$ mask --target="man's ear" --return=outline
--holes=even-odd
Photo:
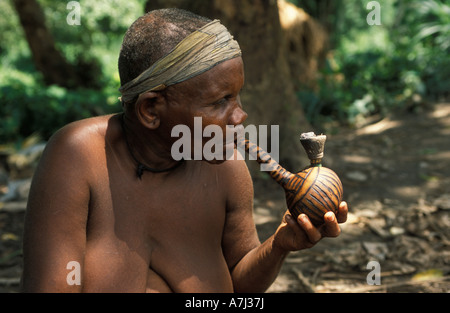
[[[158,128],[160,124],[160,118],[159,109],[161,104],[162,98],[161,93],[155,92],[150,91],[140,95],[135,105],[135,109],[137,117],[141,124],[150,129],[154,130]]]

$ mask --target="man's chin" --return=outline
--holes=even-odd
[[[218,156],[217,155],[217,154],[208,158],[205,158],[205,156],[203,156],[203,160],[210,164],[221,164],[228,160],[233,159],[236,147],[235,142],[230,142],[232,143],[225,143],[223,149],[224,147],[223,154]]]
[[[207,158],[203,158],[203,160],[210,164],[221,164],[228,160],[232,160],[234,159],[234,150],[232,150],[233,152],[230,152],[224,151],[223,156],[217,158],[217,157],[206,159]],[[229,155],[228,157],[226,156]]]
[[[216,165],[224,163],[227,160],[225,159],[219,160],[215,159],[211,159],[213,160],[203,160],[210,164],[212,164]]]

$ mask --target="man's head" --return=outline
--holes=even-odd
[[[239,46],[225,27],[217,20],[212,21],[185,11],[171,9],[151,12],[137,20],[130,28],[125,36],[119,60],[122,100],[125,105],[126,113],[131,118],[135,118],[147,138],[152,137],[152,144],[158,143],[169,151],[175,140],[172,136],[173,128],[179,125],[186,125],[191,130],[195,128],[194,117],[202,117],[203,127],[210,125],[220,126],[223,134],[228,132],[228,125],[240,125],[247,117],[241,106],[239,94],[244,82],[243,63]],[[196,141],[194,137],[191,143]]]
[[[187,36],[212,20],[181,9],[162,9],[150,12],[136,20],[129,28],[124,37],[118,61],[120,79],[122,86],[134,79],[158,60],[167,54],[181,41]]]
[[[160,91],[169,86],[174,85],[189,79],[209,70],[220,63],[241,56],[241,51],[239,45],[233,38],[225,26],[221,24],[219,20],[210,21],[194,31],[187,31],[166,20],[159,24],[163,30],[159,32],[165,34],[167,40],[159,41],[159,48],[151,47],[160,52],[159,58],[135,78],[127,82],[123,81],[120,89],[122,102],[129,105],[135,103],[139,96],[151,91]],[[130,33],[135,35],[126,37],[134,37],[136,41],[144,43],[146,39],[151,40],[145,32],[146,27],[132,27]],[[156,13],[151,12],[145,16],[151,20],[140,19],[144,25],[153,21],[160,11]],[[138,62],[130,50],[132,63],[136,66],[142,67],[142,62],[150,63],[143,59]],[[193,16],[189,17],[189,13],[183,13],[179,17],[184,16],[183,20],[198,20],[203,18]],[[144,57],[149,53],[144,53],[145,47],[138,50],[136,46],[133,53],[140,52]],[[185,27],[195,25],[192,21],[188,23],[178,23]],[[179,42],[180,32],[185,37]],[[126,54],[121,52],[121,56]]]

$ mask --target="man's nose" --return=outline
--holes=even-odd
[[[234,108],[229,121],[229,125],[238,125],[243,124],[243,122],[247,119],[248,115],[243,109],[239,98],[236,105]]]

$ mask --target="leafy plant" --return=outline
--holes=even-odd
[[[449,96],[450,76],[450,6],[441,0],[412,1],[395,1],[381,1],[382,26],[369,26],[362,21],[368,13],[361,10],[365,8],[365,1],[341,2],[343,6],[340,29],[346,29],[333,34],[337,39],[337,47],[329,53],[326,66],[322,71],[317,83],[317,88],[313,90],[301,90],[298,94],[310,121],[315,124],[330,118],[353,125],[365,117],[375,114],[387,114],[397,108],[409,107],[418,99],[428,98],[435,99]]]
[[[86,77],[87,81],[97,82],[88,89],[69,90],[56,86],[45,86],[40,73],[35,69],[27,43],[16,14],[9,1],[0,1],[0,98],[2,102],[0,109],[0,143],[19,142],[32,134],[40,134],[45,140],[63,125],[78,119],[120,111],[121,107],[117,99],[120,84],[117,67],[117,61],[122,37],[130,24],[143,13],[144,0],[80,1],[81,9],[81,25],[77,26],[67,25],[66,18],[68,13],[65,1],[38,0],[45,12],[46,24],[51,31],[58,48],[69,62],[75,65],[80,72],[94,73],[97,77]]]

